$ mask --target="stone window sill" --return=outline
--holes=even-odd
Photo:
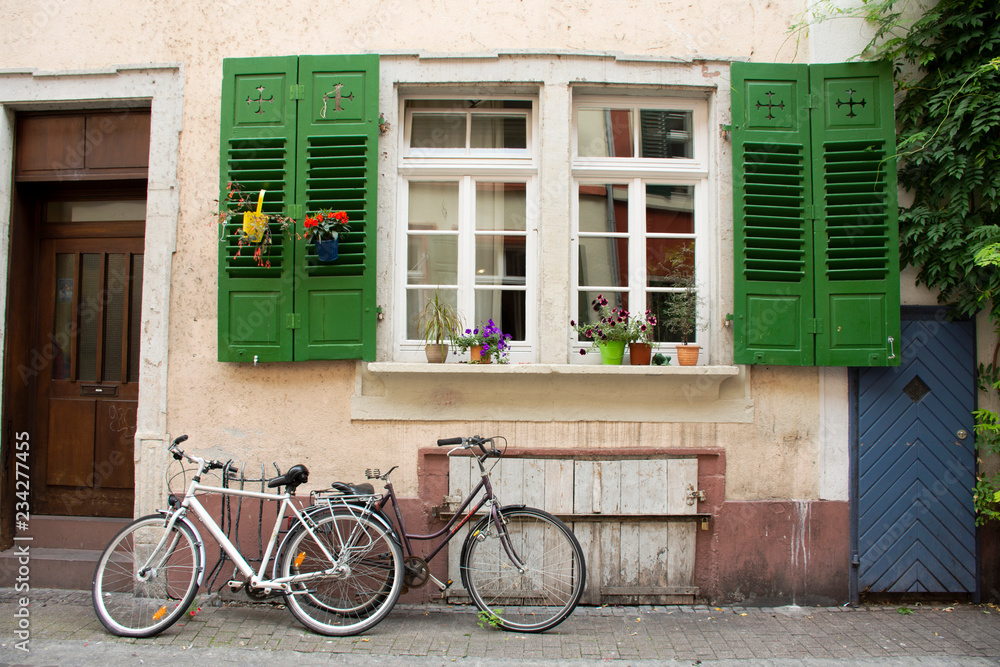
[[[746,366],[619,366],[548,364],[476,365],[379,362],[359,363],[356,372],[356,388],[351,400],[352,420],[474,421],[489,420],[516,421],[730,422],[753,421]]]

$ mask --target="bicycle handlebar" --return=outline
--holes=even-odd
[[[457,437],[438,439],[437,446],[451,446],[456,445],[463,449],[472,449],[478,446],[484,458],[492,456],[498,458],[502,456],[501,451],[496,448],[493,442],[493,438],[487,438],[478,435],[470,437]],[[486,443],[490,444],[490,450],[485,447]]]
[[[213,460],[186,454],[178,445],[184,442],[188,439],[189,435],[181,435],[174,439],[167,449],[173,456],[175,460],[179,460],[184,459],[191,463],[197,464],[201,470],[205,471],[216,470],[223,470],[225,475],[232,474],[236,474],[238,471],[236,467],[231,464],[231,461],[221,462],[223,461]]]

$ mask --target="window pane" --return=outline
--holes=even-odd
[[[628,109],[579,109],[577,122],[578,156],[583,157],[611,157],[626,158],[634,156],[632,111]]]
[[[82,254],[81,295],[79,309],[79,337],[78,348],[79,360],[78,379],[85,381],[95,381],[97,377],[97,366],[96,362],[98,345],[99,331],[101,324],[99,317],[102,287],[100,283],[101,255],[94,253]]]
[[[457,235],[436,235],[410,234],[408,238],[407,284],[444,285],[457,285],[457,264],[458,260]]]
[[[523,150],[527,148],[527,121],[526,116],[521,115],[513,116],[501,116],[474,114],[471,121],[471,149],[519,149]]]
[[[640,110],[641,148],[641,158],[693,158],[691,126],[692,124],[692,111],[648,110]]]
[[[583,286],[603,286],[628,287],[628,238],[592,237],[581,237],[579,243],[579,284]]]
[[[666,342],[679,343],[683,341],[683,333],[675,327],[671,327],[667,316],[669,304],[673,301],[684,297],[676,292],[658,292],[648,294],[647,307],[657,316],[657,324],[654,328],[652,340],[656,342]],[[697,337],[697,327],[688,334],[688,343],[694,343]],[[699,309],[696,302],[694,309],[696,317]]]
[[[73,318],[75,262],[75,254],[60,253],[56,255],[56,285],[53,342],[53,354],[52,379],[64,380],[69,378],[69,373],[72,362]]]
[[[475,302],[475,325],[485,324],[491,319],[506,334],[510,334],[513,341],[525,341],[525,290],[477,290]]]
[[[526,187],[524,183],[495,183],[477,182],[476,187],[476,230],[505,231],[524,231],[526,227]]]
[[[46,222],[58,223],[65,222],[143,221],[146,217],[146,200],[123,200],[121,201],[56,201],[48,203],[46,209]]]
[[[526,263],[525,240],[524,236],[487,236],[481,235],[476,237],[476,270],[475,281],[477,285],[525,285]]]
[[[579,191],[579,227],[581,232],[595,232],[600,233],[613,232],[626,233],[628,229],[628,185],[581,185]]]
[[[648,234],[694,234],[694,225],[693,206],[694,199],[693,186],[651,185],[646,185],[646,228]]]
[[[453,289],[408,289],[406,293],[406,310],[407,314],[406,339],[422,340],[418,325],[418,318],[425,304],[438,293],[442,301],[447,303],[457,311],[457,291]]]
[[[408,225],[409,230],[457,230],[459,223],[459,186],[457,182],[411,182],[409,186]]]
[[[685,287],[695,283],[694,249],[695,241],[691,239],[648,239],[647,244],[647,286],[652,287]]]
[[[103,381],[120,382],[123,378],[123,339],[127,310],[125,302],[125,286],[128,280],[128,255],[121,253],[107,254],[106,278],[107,286],[105,293],[103,351],[102,357]]]
[[[628,294],[624,292],[617,292],[605,290],[599,291],[585,291],[581,290],[578,295],[578,300],[579,324],[595,323],[599,319],[593,307],[593,303],[599,295],[604,297],[608,302],[608,309],[618,308],[628,310]],[[584,335],[580,334],[578,340],[587,342],[591,342]]]
[[[410,144],[411,148],[432,149],[464,149],[466,145],[466,117],[465,113],[459,114],[429,113],[413,113],[412,118]]]

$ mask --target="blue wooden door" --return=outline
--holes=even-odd
[[[972,592],[976,590],[975,525],[972,492],[976,477],[972,411],[974,407],[974,332],[972,323],[910,320],[902,322],[901,364],[898,368],[860,369],[858,378],[856,496],[857,518],[858,590],[862,592]]]

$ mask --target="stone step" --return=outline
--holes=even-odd
[[[79,550],[95,550],[102,551],[116,534],[134,519],[131,518],[82,517],[70,516],[31,515],[27,531],[16,531],[15,537],[31,536],[32,540],[24,542],[35,548],[55,548]]]
[[[90,590],[95,567],[103,550],[75,549],[36,547],[26,541],[18,541],[13,548],[0,553],[0,587],[17,587],[21,584],[27,583],[30,588],[48,588]],[[27,564],[22,563],[25,555],[20,547],[28,547]],[[27,567],[27,573],[21,568]]]

